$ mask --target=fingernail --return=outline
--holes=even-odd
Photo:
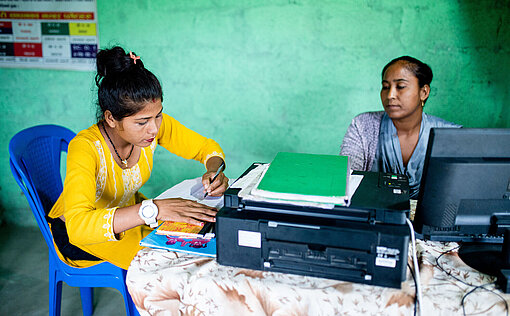
[[[202,222],[201,221],[200,226],[204,226],[204,223]]]

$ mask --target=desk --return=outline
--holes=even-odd
[[[128,270],[126,282],[132,297],[141,315],[316,315],[413,315],[415,288],[409,269],[407,279],[402,285],[402,289],[394,289],[326,279],[271,272],[265,272],[218,265],[215,259],[160,250],[146,248],[139,251]],[[457,243],[442,243],[417,240],[417,247],[423,298],[422,315],[462,315],[461,299],[473,288],[448,275],[436,266],[436,258],[443,252],[456,247]],[[466,314],[475,315],[505,315],[505,305],[503,299],[510,303],[510,294],[494,291],[501,296],[479,289],[465,299]],[[454,276],[469,284],[480,285],[494,282],[493,278],[480,273],[465,265],[458,256],[455,250],[441,257],[440,262],[443,268]],[[488,285],[488,289],[494,289],[494,285]]]

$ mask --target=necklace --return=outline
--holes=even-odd
[[[105,133],[113,148],[116,154],[119,159],[124,165],[127,169],[128,163],[128,161],[127,161],[130,157],[133,151],[134,147],[133,143],[129,154],[127,158],[123,160],[120,156],[115,147],[115,146],[106,130],[103,121],[101,124]]]

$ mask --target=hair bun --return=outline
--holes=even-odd
[[[143,64],[139,58],[135,61],[134,59],[130,57],[130,54],[125,52],[123,48],[118,46],[116,46],[109,49],[104,49],[99,51],[96,58],[97,73],[96,78],[96,84],[99,86],[101,79],[107,76],[112,76],[116,74],[124,72],[129,70],[133,67],[143,67]]]

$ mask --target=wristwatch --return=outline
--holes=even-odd
[[[139,210],[139,215],[145,222],[148,225],[152,228],[154,228],[158,226],[157,216],[159,212],[157,207],[154,203],[152,199],[147,199],[149,200],[143,200],[141,206]]]

